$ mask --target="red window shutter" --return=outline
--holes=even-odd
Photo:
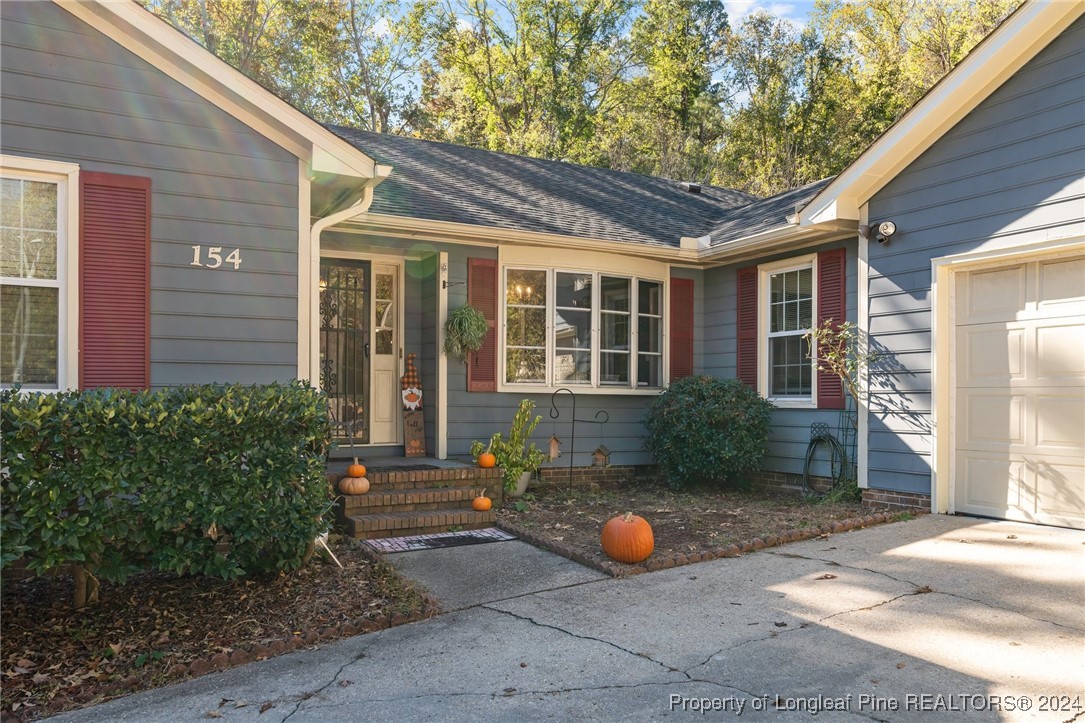
[[[819,326],[831,319],[835,325],[842,324],[846,319],[846,251],[842,249],[835,249],[818,253],[818,279],[817,322]],[[844,394],[840,379],[831,373],[817,370],[817,407],[824,409],[842,409],[844,405]]]
[[[672,380],[693,375],[694,311],[694,280],[673,277],[670,281],[670,376]]]
[[[758,368],[758,267],[747,267],[737,271],[737,376],[740,381],[755,389],[757,388]]]
[[[496,323],[498,312],[497,283],[497,261],[492,259],[468,258],[468,303],[480,311],[486,318],[488,329],[481,349],[470,356],[467,367],[467,389],[472,392],[497,391],[497,358]]]
[[[111,387],[146,389],[149,383],[150,178],[90,172],[81,172],[80,177],[80,388]]]

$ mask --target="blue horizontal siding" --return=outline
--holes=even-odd
[[[888,352],[890,372],[873,372],[870,425],[870,481],[871,487],[928,494],[930,490],[930,439],[932,400],[931,299],[931,259],[954,254],[1004,248],[1085,232],[1085,19],[1078,20],[870,199],[869,212],[872,220],[892,219],[899,229],[890,245],[870,245],[869,313],[872,348]]]

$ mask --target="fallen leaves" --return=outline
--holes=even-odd
[[[133,576],[125,586],[102,582],[102,604],[77,612],[70,610],[70,581],[63,577],[42,577],[3,585],[0,624],[0,676],[3,680],[2,705],[5,723],[76,708],[171,681],[166,672],[196,660],[289,638],[293,634],[381,615],[390,610],[421,608],[421,596],[387,567],[367,560],[353,544],[339,544],[335,552],[348,568],[341,570],[320,557],[298,572],[263,580],[225,580],[154,573]],[[234,708],[251,704],[241,701],[228,701]]]

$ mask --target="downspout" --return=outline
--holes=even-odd
[[[361,197],[354,205],[316,221],[311,227],[310,236],[310,265],[309,350],[311,385],[315,388],[320,388],[320,355],[319,333],[320,328],[319,307],[320,239],[323,231],[343,221],[354,218],[367,212],[372,203],[375,189],[391,172],[391,166],[376,165],[376,176],[367,180]]]

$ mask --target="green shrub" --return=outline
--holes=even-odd
[[[734,484],[759,467],[766,450],[772,405],[749,387],[734,379],[722,380],[707,375],[676,380],[650,403],[645,423],[648,432],[645,445],[672,487],[678,488],[703,483]]]
[[[93,576],[120,579],[139,567],[231,577],[300,567],[310,542],[328,526],[320,519],[331,505],[323,473],[328,434],[326,399],[321,393],[296,382],[263,386],[207,385],[143,392],[106,389],[52,394],[3,391],[0,430],[4,441],[0,478],[2,486],[2,565],[26,555],[30,569],[41,571],[69,562]]]

